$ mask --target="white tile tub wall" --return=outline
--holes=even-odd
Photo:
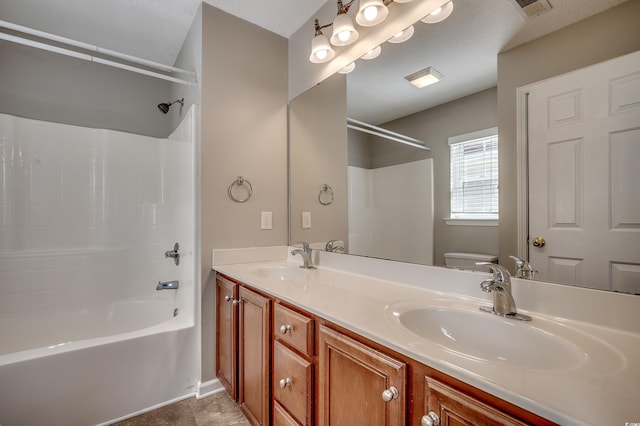
[[[181,279],[181,285],[193,285],[193,265],[191,260],[188,268],[176,267],[171,259],[164,259],[164,252],[171,249],[176,241],[180,242],[183,253],[192,253],[194,240],[193,141],[192,110],[173,135],[166,139],[33,120],[0,114],[0,315],[130,298],[153,294],[157,281]]]

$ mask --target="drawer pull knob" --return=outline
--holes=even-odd
[[[284,378],[279,381],[279,385],[282,390],[288,386],[291,386],[292,383],[290,378]]]
[[[435,412],[431,411],[430,412],[422,417],[421,422],[421,426],[437,426],[440,424],[440,420],[438,416]]]
[[[399,392],[396,387],[392,386],[390,388],[383,391],[382,394],[382,400],[385,402],[389,402],[394,399],[397,399],[399,395]]]
[[[236,305],[240,303],[240,300],[235,300],[230,296],[226,295],[228,296],[225,296],[225,300],[226,302],[230,302],[233,304],[231,305]]]
[[[289,333],[293,330],[292,329],[291,325],[287,324],[288,325],[281,325],[280,330],[280,331],[282,334],[286,334],[288,331]]]

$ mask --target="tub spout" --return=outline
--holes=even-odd
[[[159,282],[156,288],[156,290],[165,290],[169,289],[176,290],[179,288],[179,282],[180,281],[176,280],[175,281]]]

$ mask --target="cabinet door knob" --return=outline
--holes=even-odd
[[[286,334],[287,332],[291,332],[292,330],[292,329],[291,325],[287,324],[285,325],[281,325],[280,330],[280,331],[282,334]]]
[[[397,399],[399,395],[399,392],[396,387],[392,386],[390,388],[383,391],[382,394],[382,400],[386,402],[389,402],[394,399]]]
[[[240,300],[236,300],[231,297],[231,296],[228,295],[224,297],[226,302],[230,302],[234,305],[236,305],[240,303]]]
[[[292,383],[290,378],[286,377],[288,378],[281,379],[279,382],[279,387],[283,389],[287,387],[285,386],[291,386]]]
[[[422,417],[421,422],[421,426],[437,426],[440,424],[440,420],[438,415],[435,412],[431,411],[430,412]]]

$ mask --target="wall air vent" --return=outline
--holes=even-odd
[[[519,8],[525,16],[527,18],[531,18],[535,16],[539,15],[551,9],[551,6],[548,0],[513,0],[518,4]]]

